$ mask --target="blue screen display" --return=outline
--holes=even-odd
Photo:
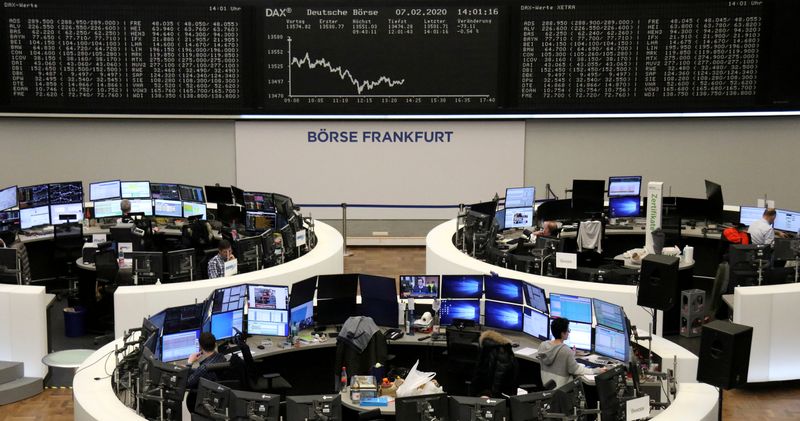
[[[498,225],[500,230],[504,230],[505,228],[505,209],[498,211],[495,214],[495,221],[496,221]]]
[[[626,333],[607,328],[603,326],[597,326],[595,330],[595,338],[593,351],[597,354],[609,357],[624,362],[628,362],[629,348],[629,339]]]
[[[481,298],[483,290],[483,275],[442,275],[441,282],[441,298]]]
[[[163,327],[166,315],[166,311],[162,311],[150,317],[149,319],[151,323],[160,329]]]
[[[485,301],[485,326],[495,328],[519,331],[523,331],[523,310],[522,306],[515,305],[491,301]]]
[[[624,196],[622,197],[613,197],[609,198],[609,210],[611,218],[617,218],[636,217],[640,216],[640,196]]]
[[[233,337],[236,333],[234,327],[240,331],[242,331],[243,310],[235,310],[228,312],[213,314],[211,318],[211,332],[217,340],[225,339]]]
[[[597,299],[593,299],[594,309],[598,324],[621,331],[625,329],[625,322],[623,309],[620,306]]]
[[[440,310],[440,324],[444,326],[452,325],[454,319],[460,319],[474,321],[476,324],[480,322],[480,300],[442,300]]]
[[[485,298],[487,299],[508,302],[518,304],[523,304],[523,294],[522,281],[519,280],[492,276],[487,276],[484,278],[485,282]]]
[[[313,327],[314,323],[313,314],[313,301],[309,301],[292,308],[290,315],[290,322],[298,324],[298,330],[302,330],[307,329]]]
[[[557,317],[566,318],[572,321],[584,323],[592,323],[592,302],[591,298],[550,293],[550,313],[551,317]]]

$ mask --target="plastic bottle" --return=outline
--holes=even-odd
[[[341,372],[339,384],[339,390],[346,393],[347,392],[348,384],[348,377],[347,373],[346,368],[347,367],[343,366]]]
[[[297,340],[298,336],[298,324],[296,323],[292,323],[291,326],[291,337],[295,340]]]

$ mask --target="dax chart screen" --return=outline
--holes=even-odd
[[[499,34],[505,11],[502,7],[376,7],[292,7],[264,10],[264,88],[265,109],[294,109],[342,112],[342,105],[352,112],[361,109],[419,112],[441,109],[468,111],[490,110],[497,107]]]

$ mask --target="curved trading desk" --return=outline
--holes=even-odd
[[[95,352],[78,371],[74,379],[75,421],[140,421],[144,419],[122,403],[114,393],[109,375],[114,369],[114,358],[109,356],[120,343],[121,338]],[[653,418],[657,420],[710,421],[716,419],[718,394],[715,388],[706,384],[691,383],[697,364],[697,358],[686,350],[670,342],[658,337],[653,337],[652,351],[661,357],[665,364],[676,359],[678,369],[678,394],[670,407]],[[284,347],[282,338],[252,337],[248,339],[254,358],[276,361],[271,367],[295,367],[291,365],[280,365],[281,358],[292,357],[308,360],[318,356],[315,352],[326,350],[329,354],[335,346],[335,339],[331,338],[324,342],[296,346]],[[442,342],[436,343],[429,340],[418,341],[418,336],[405,336],[399,340],[390,343],[394,350],[402,348],[413,353],[421,354],[434,348],[440,349],[446,345]],[[538,347],[539,341],[522,334],[506,333],[506,336],[519,343],[519,350]],[[356,410],[361,409],[356,405],[343,398],[343,406]],[[518,359],[528,361],[535,361],[534,356],[518,355]],[[392,415],[391,407],[380,408],[387,415]],[[271,343],[260,351],[256,346],[267,342]],[[289,373],[287,369],[275,369],[285,376]],[[588,376],[583,380],[589,384],[593,383],[592,377]],[[322,384],[320,389],[327,389]]]
[[[328,225],[315,220],[315,232],[317,236],[317,244],[310,252],[296,259],[273,267],[223,278],[157,285],[121,286],[114,292],[114,309],[115,337],[121,337],[125,329],[134,326],[140,326],[142,319],[179,303],[184,304],[204,300],[213,290],[233,285],[252,283],[289,286],[293,283],[320,274],[332,274],[343,273],[343,264],[344,242],[340,232]]]

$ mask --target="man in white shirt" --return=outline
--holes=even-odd
[[[762,218],[753,222],[748,229],[750,236],[751,244],[758,245],[773,245],[775,234],[784,239],[785,235],[781,232],[775,232],[773,226],[776,216],[776,210],[773,208],[769,208],[764,211]]]

